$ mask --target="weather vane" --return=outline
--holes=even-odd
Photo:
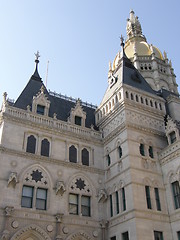
[[[36,56],[36,60],[38,60],[40,56],[39,53],[39,51],[36,51],[38,52],[33,54]]]

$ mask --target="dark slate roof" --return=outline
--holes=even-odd
[[[43,85],[45,89],[44,92],[46,96],[50,102],[49,117],[53,117],[53,114],[56,113],[57,115],[57,119],[64,121],[68,121],[67,120],[70,115],[71,108],[75,108],[76,102],[74,101],[70,101],[70,98],[64,99],[60,97],[54,96],[48,92],[41,79],[37,70],[37,65],[34,73],[30,79],[26,86],[14,104],[15,107],[26,110],[28,105],[32,108],[32,104],[33,96],[35,96],[39,93],[42,86]],[[85,126],[89,128],[93,125],[95,126],[95,108],[92,108],[88,106],[84,106],[82,105],[83,110],[86,112],[86,119]],[[97,129],[96,126],[95,129]]]
[[[144,78],[134,66],[131,62],[127,57],[123,49],[123,55],[121,61],[123,74],[122,75],[122,81],[123,83],[139,89],[147,92],[152,94],[156,94],[156,93],[147,82]]]

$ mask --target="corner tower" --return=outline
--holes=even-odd
[[[178,94],[176,79],[173,68],[171,62],[168,58],[166,52],[163,54],[161,52],[158,48],[153,45],[148,43],[145,36],[142,33],[142,28],[139,20],[137,16],[135,16],[134,12],[131,9],[130,16],[127,20],[127,24],[126,28],[127,38],[125,44],[125,52],[127,56],[132,62],[134,65],[140,72],[153,89],[157,91],[163,89],[165,89],[171,92]]]

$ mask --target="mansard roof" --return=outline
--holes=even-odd
[[[50,107],[48,116],[52,118],[55,112],[58,115],[56,116],[58,120],[67,121],[70,114],[71,108],[75,107],[76,103],[75,99],[71,101],[71,98],[65,97],[61,97],[61,95],[55,94],[50,93],[52,92],[48,92],[42,81],[36,68],[35,72],[32,76],[24,89],[14,104],[14,107],[21,108],[19,109],[27,110],[27,106],[29,105],[32,111],[32,105],[33,97],[38,95],[37,94],[41,91],[41,87],[44,86],[44,93],[49,101],[50,101]],[[95,126],[95,106],[92,106],[89,104],[84,103],[82,106],[84,112],[85,110],[86,114],[86,117],[85,126],[89,128],[93,125]]]
[[[130,60],[131,59],[128,59],[123,49],[117,56],[116,58],[115,69],[113,70],[110,69],[110,74],[112,75],[108,78],[116,78],[116,80],[111,86],[111,80],[109,80],[109,85],[108,87],[101,103],[101,105],[107,101],[117,90],[121,85],[128,85],[130,86],[151,94],[156,95],[156,90],[155,92],[140,73],[134,66]]]

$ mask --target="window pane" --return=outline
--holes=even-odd
[[[46,210],[46,200],[38,199],[36,199],[36,209],[42,210]]]
[[[32,198],[24,197],[22,197],[21,202],[21,206],[24,207],[28,208],[32,208]]]
[[[122,149],[120,145],[118,148],[119,158],[123,157],[122,156]]]
[[[157,240],[163,240],[163,233],[158,231],[154,231],[154,239]]]
[[[28,197],[32,197],[33,195],[33,187],[29,186],[23,186],[23,190],[22,195]]]
[[[33,192],[33,187],[29,186],[23,186],[22,194],[21,205],[23,207],[32,208]]]
[[[79,203],[78,202],[78,195],[74,194],[70,194],[69,197],[69,202],[75,204]]]
[[[75,116],[75,124],[81,126],[81,122],[82,118],[78,116]]]
[[[73,144],[69,149],[69,161],[75,163],[77,162],[77,150]]]
[[[174,199],[175,208],[177,209],[180,208],[180,188],[179,183],[180,182],[176,181],[172,183],[172,187]]]
[[[27,143],[26,152],[33,153],[35,153],[36,145],[36,138],[32,135],[27,138]]]
[[[111,163],[111,159],[109,153],[107,156],[107,164],[109,167]]]
[[[145,186],[146,198],[147,204],[147,208],[150,209],[152,208],[151,205],[150,190],[150,187],[149,186]]]
[[[129,236],[128,232],[124,232],[123,234],[122,232],[122,239],[125,240],[129,240]]]
[[[38,188],[37,191],[37,198],[44,199],[46,199],[47,190],[46,189],[42,189]]]
[[[37,105],[37,113],[43,115],[44,115],[45,106],[39,105]]]
[[[110,195],[110,215],[112,218],[113,214],[113,206],[112,195]]]
[[[144,148],[144,144],[140,144],[139,148],[140,152],[141,155],[144,156],[145,156]]]
[[[82,164],[85,165],[89,166],[89,151],[88,153],[87,149],[84,148],[82,151]]]
[[[81,199],[81,210],[82,216],[90,216],[90,197],[88,196],[82,196]]]
[[[39,188],[37,189],[36,200],[36,209],[45,210],[46,210],[47,193],[47,189],[43,189]]]
[[[156,204],[157,210],[161,211],[161,207],[159,195],[159,189],[158,188],[154,188],[155,194]]]
[[[152,146],[149,146],[149,156],[152,158],[154,158],[153,150]]]
[[[78,195],[74,194],[69,194],[69,213],[71,214],[78,215]]]
[[[126,201],[125,190],[126,189],[122,188],[122,199],[123,207],[123,211],[127,210],[126,209]]]
[[[119,214],[119,194],[117,190],[116,193],[116,213]]]
[[[41,154],[42,156],[46,156],[49,157],[49,152],[50,144],[48,140],[47,139],[43,139],[41,143]]]

